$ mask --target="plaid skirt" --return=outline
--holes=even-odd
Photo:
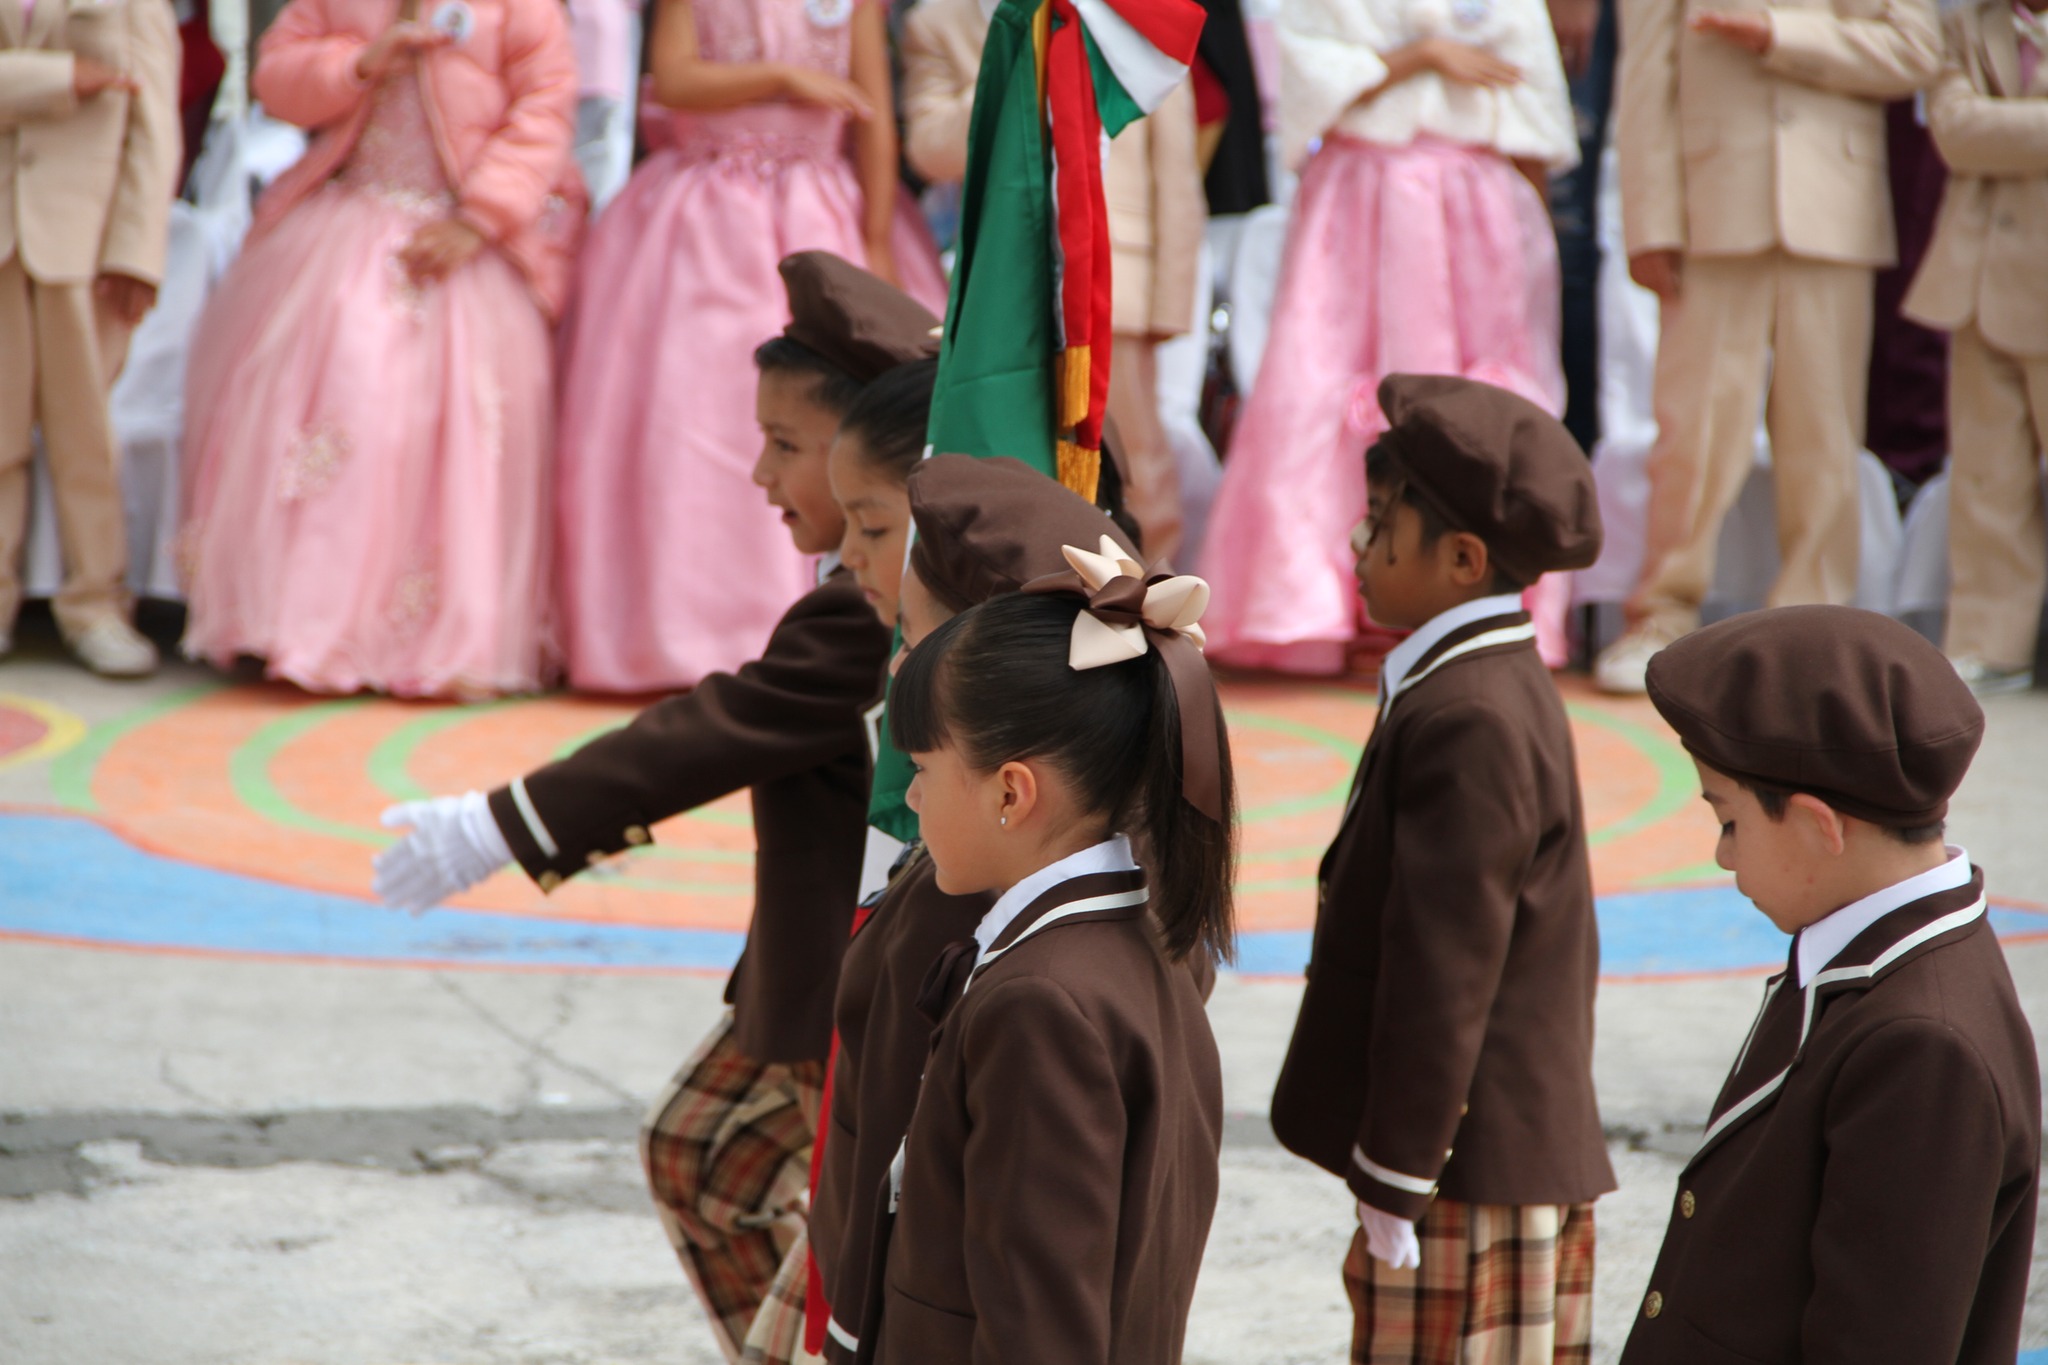
[[[1437,1199],[1416,1226],[1422,1263],[1418,1269],[1396,1271],[1369,1256],[1364,1231],[1357,1232],[1344,1267],[1344,1280],[1355,1314],[1351,1360],[1357,1365],[1588,1365],[1591,1359],[1592,1291],[1595,1248],[1593,1206],[1487,1206]]]
[[[641,1128],[641,1154],[660,1221],[707,1313],[722,1353],[736,1365],[744,1359],[751,1327],[792,1246],[799,1244],[805,1226],[810,1156],[819,1110],[823,1063],[763,1064],[742,1055],[734,1045],[729,1012],[656,1100]],[[802,1283],[795,1290],[801,1308]]]
[[[805,1350],[806,1300],[809,1277],[808,1232],[800,1233],[786,1256],[754,1318],[743,1344],[742,1359],[745,1365],[821,1365],[823,1357]]]

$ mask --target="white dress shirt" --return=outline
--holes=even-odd
[[[986,955],[993,944],[1021,913],[1047,891],[1065,881],[1098,874],[1134,871],[1138,868],[1126,837],[1118,833],[1107,840],[1065,857],[1025,877],[1001,895],[979,923],[974,933],[978,947],[976,957],[977,964]]]
[[[1969,884],[1973,869],[1966,851],[1948,846],[1949,859],[1943,865],[1907,879],[1854,902],[1799,931],[1795,964],[1799,988],[1804,988],[1866,929],[1888,914],[1922,898]]]

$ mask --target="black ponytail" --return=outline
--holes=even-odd
[[[975,770],[989,771],[1009,761],[1033,758],[1050,763],[1074,784],[1080,805],[1131,837],[1150,881],[1151,903],[1169,959],[1180,961],[1199,949],[1218,961],[1233,955],[1234,783],[1220,707],[1217,721],[1223,821],[1211,821],[1182,796],[1182,737],[1176,690],[1158,649],[1129,662],[1077,672],[1068,665],[1069,636],[1083,602],[1071,595],[1016,593],[996,597],[947,621],[907,655],[892,689],[889,711],[893,739],[906,752],[928,752],[951,743]]]
[[[893,368],[869,383],[842,415],[838,435],[857,438],[869,469],[905,483],[924,453],[937,369],[936,358],[910,362]]]

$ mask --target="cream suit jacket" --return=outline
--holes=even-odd
[[[1869,266],[1889,265],[1896,258],[1882,103],[1912,94],[1935,79],[1941,60],[1941,40],[1932,0],[1622,0],[1622,58],[1616,130],[1626,244],[1630,255],[1661,248],[1724,257],[1778,248],[1798,257]],[[1773,47],[1761,58],[1717,36],[1690,31],[1688,20],[1709,11],[1768,12],[1773,27]]]
[[[1187,332],[1193,324],[1196,276],[1206,220],[1206,200],[1196,150],[1195,111],[1191,85],[1184,81],[1152,115],[1132,125],[1112,141],[1105,167],[1105,195],[1113,254],[1113,330],[1120,334],[1165,337]],[[988,23],[979,0],[921,0],[906,18],[903,34],[905,150],[909,163],[923,178],[936,183],[957,182],[964,177],[971,110]]]
[[[0,262],[18,252],[28,276],[42,283],[84,283],[103,273],[121,274],[159,283],[167,244],[168,219],[182,153],[178,97],[180,44],[170,0],[38,0],[24,27],[21,0],[0,0]],[[125,71],[139,82],[141,94],[106,92],[82,103],[73,98],[74,58],[82,56]]]
[[[2021,89],[2018,44],[2012,16],[2004,0],[1991,0],[1947,17],[1947,58],[1928,105],[1933,139],[1951,171],[1932,241],[1904,305],[1908,315],[1928,326],[1953,331],[1973,319],[1988,343],[2013,355],[2048,357],[2048,62],[2036,72],[2032,89]]]

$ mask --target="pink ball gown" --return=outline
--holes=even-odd
[[[863,264],[862,194],[846,148],[846,116],[811,106],[775,103],[709,113],[661,112],[661,145],[590,229],[566,328],[559,450],[561,588],[571,684],[590,691],[639,692],[685,687],[758,656],[781,613],[814,583],[813,570],[750,475],[762,442],[755,419],[753,350],[789,321],[777,264],[787,253],[822,248]],[[846,77],[850,62],[852,0],[695,0],[700,51],[709,61],[796,63]],[[945,288],[933,247],[913,209],[898,210],[893,254],[905,289],[936,312],[944,306]]]
[[[1348,535],[1366,513],[1364,451],[1387,426],[1375,400],[1379,379],[1396,372],[1456,374],[1507,387],[1556,414],[1564,409],[1564,385],[1558,354],[1558,261],[1545,205],[1511,162],[1493,150],[1424,137],[1397,147],[1332,134],[1305,168],[1290,225],[1267,349],[1233,438],[1213,508],[1201,568],[1214,594],[1203,622],[1210,659],[1241,666],[1311,674],[1342,673],[1352,644],[1376,632],[1358,596]],[[1563,581],[1547,579],[1529,594],[1547,662],[1562,663]]]
[[[341,171],[248,245],[209,304],[193,343],[188,395],[186,518],[180,555],[191,602],[185,652],[224,665],[240,654],[263,656],[272,675],[322,693],[371,688],[405,696],[469,696],[535,690],[556,668],[550,606],[551,528],[546,505],[553,422],[550,329],[524,275],[489,246],[438,284],[413,285],[396,256],[417,227],[454,211],[417,76],[409,71],[378,87],[367,125]]]

